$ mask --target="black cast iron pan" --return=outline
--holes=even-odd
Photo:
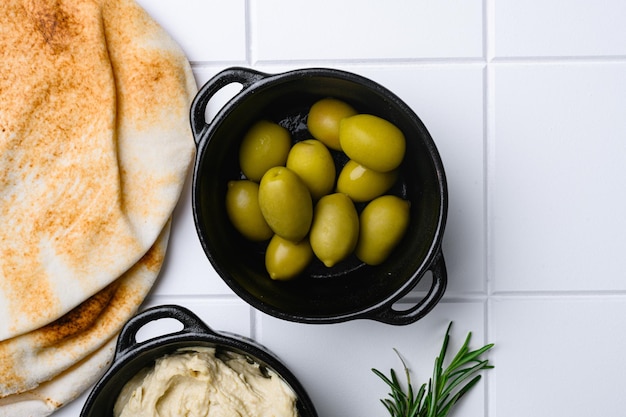
[[[370,319],[397,325],[412,323],[424,316],[438,303],[446,288],[447,276],[441,245],[447,214],[447,187],[443,164],[434,142],[420,119],[405,103],[389,90],[364,77],[340,70],[319,68],[300,69],[273,75],[235,66],[220,72],[200,89],[191,107],[191,126],[197,146],[197,153],[194,167],[192,203],[195,223],[201,245],[216,271],[235,293],[257,309],[281,319],[305,323],[333,323],[356,319]],[[349,102],[359,113],[370,113],[386,119],[400,128],[407,138],[406,155],[400,169],[400,178],[391,192],[411,201],[411,221],[406,235],[389,259],[379,266],[364,265],[354,257],[329,269],[316,261],[300,277],[288,282],[272,281],[264,268],[264,245],[248,242],[230,225],[224,203],[228,180],[241,178],[238,160],[239,144],[247,129],[262,117],[286,126],[296,141],[311,138],[306,126],[307,111],[315,101],[325,97],[334,97]],[[231,84],[241,84],[242,90],[223,106],[212,120],[206,121],[207,106],[212,97],[224,87]],[[406,310],[398,310],[394,305],[411,291],[430,270],[432,277],[427,293]],[[346,162],[345,155],[334,152],[338,169]]]

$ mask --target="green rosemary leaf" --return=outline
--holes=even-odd
[[[392,390],[396,389],[397,388],[392,381],[387,378],[386,376],[376,369],[372,369],[373,372],[378,376],[388,385],[392,388]],[[393,374],[393,370],[391,370],[392,375]]]
[[[469,345],[472,333],[469,332],[463,344],[455,356],[450,363],[448,367],[450,369],[454,369],[458,367],[459,363],[463,361],[466,355],[469,350]],[[448,326],[448,333],[449,331],[451,326]]]
[[[473,374],[483,369],[486,369],[488,363],[486,360],[477,363],[477,364],[469,368],[463,369],[449,375],[456,375],[456,378],[452,379],[445,388],[442,392],[441,396],[447,395],[459,385]]]
[[[456,363],[450,365],[449,368],[452,371],[461,366],[471,362],[478,362],[477,358],[485,352],[493,347],[493,344],[489,344],[480,349],[471,352],[467,352],[463,358]],[[450,372],[453,373],[455,372]]]
[[[443,343],[442,342],[442,347],[440,351],[439,358],[443,358],[445,355],[447,351],[450,335],[449,337],[451,326],[452,328],[452,322],[450,322],[446,330]],[[443,360],[444,359],[441,359],[441,364]]]
[[[448,401],[443,403],[438,407],[440,410],[437,415],[437,417],[445,417],[448,413],[452,406],[456,404],[460,398],[464,396],[474,385],[476,385],[481,378],[481,375],[478,375],[471,380],[462,388]]]
[[[407,411],[407,416],[417,416],[426,390],[426,384],[422,384],[422,385],[418,391],[411,405]]]
[[[398,409],[398,407],[397,403],[387,399],[384,403],[392,416],[402,416],[401,410]]]
[[[390,414],[392,416],[394,416],[398,414],[394,414],[393,404],[394,403],[389,400],[385,399],[380,399],[381,403],[383,404]]]
[[[415,392],[411,380],[410,372],[405,362],[396,349],[396,353],[400,359],[405,372],[406,388],[402,387],[395,371],[391,369],[390,373],[391,377],[387,377],[375,369],[371,370],[391,388],[390,398],[381,401],[392,417],[446,417],[451,408],[481,379],[481,375],[475,375],[480,371],[494,368],[487,360],[483,360],[479,357],[492,348],[494,344],[489,344],[477,350],[470,351],[469,347],[471,332],[467,336],[463,344],[448,366],[444,368],[444,364],[450,338],[449,334],[452,325],[451,321],[446,330],[440,353],[435,359],[432,377]]]

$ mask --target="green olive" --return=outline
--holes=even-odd
[[[309,111],[307,119],[307,128],[314,138],[318,139],[331,149],[337,150],[341,150],[339,138],[339,125],[341,120],[347,117],[357,114],[356,110],[344,101],[329,97],[319,100],[313,104]]]
[[[400,129],[390,122],[377,116],[366,114],[359,114],[341,120],[339,134],[342,149],[348,157],[373,170],[381,172],[387,172],[398,168],[404,158],[406,143],[404,135]]]
[[[276,166],[284,166],[286,162],[287,156],[292,144],[291,140],[291,136],[288,130],[276,123],[265,120],[260,120],[253,125],[246,133],[239,148],[239,160],[240,168],[247,179],[258,182],[269,168]]]
[[[332,267],[352,253],[356,246],[359,233],[359,217],[353,202],[348,196],[342,193],[334,193],[322,197],[315,206],[314,215],[309,238],[314,254],[328,267]]]
[[[264,217],[269,226],[275,233],[286,239],[297,242],[304,238],[309,231],[312,219],[313,209],[311,194],[302,180],[290,169],[281,166],[270,168],[262,178],[259,187],[259,206]]]
[[[313,258],[313,253],[308,239],[303,239],[299,242],[295,242],[283,238],[278,235],[274,235],[268,244],[265,255],[265,261],[266,269],[270,276],[274,280],[288,280],[297,276],[306,268]]]
[[[338,177],[336,191],[347,194],[354,202],[367,202],[385,193],[391,188],[398,178],[398,170],[394,170],[386,172],[375,171],[364,166],[353,160],[349,160],[342,169]]]
[[[360,232],[355,254],[363,262],[370,265],[377,265],[385,261],[393,250],[398,244],[406,232],[410,218],[409,209],[411,205],[408,201],[394,195],[385,195],[372,200],[362,211],[360,217]]]
[[[236,229],[243,235],[250,240],[255,241],[263,241],[271,238],[273,233],[264,218],[260,209],[258,199],[259,185],[249,180],[234,180],[228,182],[228,186],[226,196],[226,208],[228,217]]]
[[[335,183],[335,178],[336,172],[333,158],[327,147],[321,141],[314,139],[309,139],[297,143],[293,145],[288,155],[286,166],[297,174],[302,179],[309,189],[314,200],[317,200],[332,191]]]

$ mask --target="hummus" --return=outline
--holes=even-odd
[[[157,359],[154,366],[143,369],[124,385],[114,407],[114,417],[223,417],[241,416],[246,417],[297,417],[296,400],[295,393],[277,374],[242,355],[231,352],[224,352],[211,348],[198,347],[180,350]]]

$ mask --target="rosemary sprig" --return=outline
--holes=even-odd
[[[394,370],[390,370],[390,377],[386,376],[376,369],[371,370],[391,388],[390,397],[380,400],[392,417],[446,417],[450,410],[471,388],[477,384],[481,377],[478,372],[495,367],[479,357],[495,345],[489,344],[470,352],[469,345],[471,337],[471,331],[467,336],[463,345],[448,366],[444,369],[444,361],[450,338],[449,334],[452,323],[451,321],[447,329],[439,356],[435,360],[433,375],[427,383],[423,383],[418,390],[414,392],[409,371],[404,361],[396,349],[394,349],[401,361],[405,372],[406,384],[406,392],[403,388]]]

